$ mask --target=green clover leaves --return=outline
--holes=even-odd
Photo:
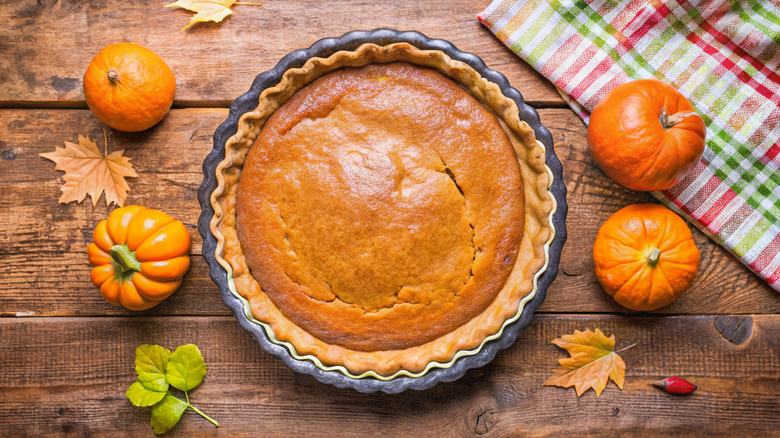
[[[198,348],[192,344],[188,344],[179,347],[173,352],[167,360],[164,379],[171,385],[178,389],[186,392],[200,385],[206,374],[206,366],[204,361]]]
[[[152,391],[164,392],[168,390],[169,385],[165,377],[165,372],[171,352],[169,350],[157,345],[149,345],[145,344],[136,348],[135,370],[138,377],[138,381],[146,388]]]
[[[218,423],[206,415],[190,403],[188,392],[201,384],[206,374],[206,366],[202,356],[196,345],[189,344],[178,347],[173,353],[161,346],[144,344],[136,348],[135,370],[138,380],[130,385],[126,393],[127,397],[133,405],[140,407],[152,407],[150,423],[156,434],[161,434],[169,430],[177,424],[186,409],[190,408],[218,427]],[[171,394],[170,386],[184,392],[186,402]]]

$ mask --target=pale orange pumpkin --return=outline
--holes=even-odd
[[[143,131],[150,128],[162,120],[171,107],[174,98],[176,86],[173,73],[167,64],[151,50],[132,43],[119,43],[107,46],[100,51],[89,64],[83,79],[84,94],[89,107],[102,122],[117,130],[131,132]]]
[[[650,311],[672,303],[690,286],[698,270],[700,253],[685,222],[671,210],[659,204],[634,204],[623,208],[612,215],[600,228],[593,249],[596,277],[606,292],[624,307],[639,311]]]
[[[695,112],[690,102],[672,86],[655,79],[642,79],[620,85],[603,97],[592,112],[588,128],[588,141],[592,157],[597,166],[609,177],[627,188],[640,191],[666,190],[676,184],[689,173],[700,160],[705,146],[705,126],[703,120]]]

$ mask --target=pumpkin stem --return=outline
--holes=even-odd
[[[141,265],[136,258],[134,251],[130,251],[127,245],[123,244],[124,245],[115,245],[111,248],[109,253],[115,268],[122,272],[117,272],[120,276],[124,276],[125,274],[139,272],[141,271]]]
[[[651,266],[655,266],[657,263],[659,259],[660,255],[660,251],[658,248],[654,248],[651,252],[647,257],[647,261]]]
[[[118,72],[115,68],[111,68],[107,73],[107,76],[112,85],[114,85],[118,82],[119,78],[119,76]]]
[[[697,114],[693,111],[687,112],[680,112],[670,115],[667,112],[665,108],[662,108],[659,116],[659,120],[664,130],[672,127],[681,122],[686,118]]]

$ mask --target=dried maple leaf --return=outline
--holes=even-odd
[[[199,22],[205,22],[209,21],[220,22],[226,17],[232,14],[231,8],[234,4],[243,5],[262,5],[262,3],[256,3],[238,2],[234,0],[179,0],[174,3],[163,6],[166,7],[180,7],[197,13],[191,19],[190,23],[181,30],[183,31],[193,24]]]
[[[56,147],[54,152],[39,154],[43,157],[56,162],[55,170],[61,170],[66,172],[63,178],[66,182],[61,188],[63,193],[59,200],[60,204],[74,201],[81,202],[89,193],[95,206],[104,190],[106,194],[106,202],[109,206],[114,203],[121,207],[126,199],[129,188],[124,177],[138,177],[127,157],[122,156],[124,150],[116,151],[107,156],[100,153],[95,142],[87,137],[79,135],[78,143],[65,142],[65,148]]]
[[[557,386],[567,388],[574,386],[578,397],[588,389],[593,388],[598,397],[604,389],[610,379],[622,390],[625,377],[625,364],[621,357],[614,351],[615,343],[614,334],[608,338],[598,329],[594,332],[588,329],[584,332],[577,331],[572,335],[565,335],[552,341],[556,345],[567,350],[571,357],[559,359],[559,368],[553,370],[553,375],[544,382],[542,386]]]

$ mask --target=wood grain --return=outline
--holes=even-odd
[[[200,346],[209,369],[205,382],[189,395],[194,404],[220,422],[219,430],[189,412],[175,429],[176,434],[284,436],[372,436],[380,429],[385,436],[521,436],[599,434],[616,429],[632,435],[699,433],[703,434],[769,436],[780,427],[777,410],[780,405],[779,316],[754,315],[755,331],[746,343],[738,347],[722,339],[712,324],[713,316],[641,317],[562,315],[538,317],[511,348],[501,352],[489,366],[469,371],[464,378],[421,392],[366,395],[330,387],[287,369],[280,360],[262,351],[253,339],[230,317],[60,318],[0,319],[0,337],[4,366],[0,379],[0,435],[65,433],[113,435],[137,435],[149,432],[149,410],[132,407],[123,394],[133,379],[134,347],[142,343],[156,343],[171,348],[191,342]],[[611,382],[598,399],[591,390],[578,399],[573,389],[540,386],[566,352],[549,343],[555,336],[595,326],[616,337],[618,349],[636,342],[638,346],[620,353],[627,364],[625,389],[621,392]],[[698,385],[698,390],[689,397],[676,397],[649,386],[648,382],[672,375],[682,376]],[[734,380],[737,368],[744,375]],[[43,415],[50,421],[35,421]]]
[[[321,38],[336,37],[353,30],[369,30],[381,27],[420,31],[431,37],[449,40],[461,50],[474,53],[486,60],[488,66],[505,74],[513,86],[521,90],[528,101],[561,107],[565,105],[553,86],[507,48],[477,21],[476,15],[487,6],[488,1],[457,0],[375,2],[368,3],[362,0],[331,2],[325,8],[318,0],[264,2],[263,6],[234,6],[234,14],[220,23],[197,24],[184,32],[180,32],[193,14],[177,8],[163,8],[164,1],[151,0],[90,2],[75,0],[23,1],[0,1],[0,62],[0,106],[55,107],[86,107],[82,91],[82,77],[90,61],[103,46],[119,42],[135,42],[153,50],[169,64],[177,78],[177,90],[175,102],[177,106],[226,107],[237,97],[247,91],[256,75],[271,68],[290,51],[307,47]]]
[[[198,24],[181,33],[192,13],[162,6],[173,1],[141,0],[0,0],[0,193],[0,436],[152,436],[148,408],[134,408],[123,395],[133,379],[134,347],[153,342],[171,348],[190,342],[200,346],[210,370],[204,384],[189,394],[194,404],[221,422],[219,430],[190,411],[169,436],[491,436],[777,436],[780,425],[780,296],[725,250],[694,229],[694,238],[702,253],[702,265],[692,288],[675,303],[652,314],[628,314],[601,290],[593,273],[591,250],[599,226],[617,209],[634,202],[654,202],[649,195],[627,190],[610,181],[590,162],[584,125],[565,105],[552,85],[497,40],[475,17],[490,1],[449,0],[376,2],[350,0],[338,2],[267,0],[263,6],[238,6],[223,23]],[[196,196],[202,177],[201,163],[212,148],[213,131],[227,117],[227,106],[248,88],[256,75],[273,67],[285,53],[352,30],[382,27],[411,30],[451,41],[462,50],[477,54],[492,68],[502,72],[540,112],[542,122],[551,130],[569,194],[568,240],[563,250],[559,273],[532,325],[521,333],[516,343],[483,368],[469,371],[464,378],[420,392],[367,395],[331,387],[289,370],[279,359],[264,352],[227,309],[201,255],[202,240],[196,226],[200,210]],[[105,45],[124,41],[136,42],[157,52],[172,68],[178,81],[174,108],[161,124],[143,133],[130,134],[107,130],[109,151],[124,149],[141,177],[131,180],[127,202],[162,209],[185,223],[192,237],[192,266],[180,290],[162,304],[143,314],[107,305],[89,281],[85,250],[95,225],[109,214],[103,198],[97,204],[57,204],[63,174],[38,155],[86,133],[102,147],[103,125],[85,107],[81,78],[92,57]],[[621,354],[628,366],[623,392],[610,383],[599,399],[591,390],[578,399],[572,389],[540,387],[565,352],[549,342],[562,334],[594,327],[616,336],[619,348],[638,343]],[[672,375],[686,377],[700,388],[689,397],[674,397],[647,384]]]
[[[90,284],[85,252],[94,226],[110,212],[102,197],[94,209],[88,200],[81,204],[57,204],[62,173],[54,170],[54,164],[38,155],[63,145],[63,140],[75,141],[80,133],[88,135],[102,147],[102,124],[87,110],[17,110],[0,110],[0,152],[13,159],[0,159],[0,252],[0,315],[100,315],[133,313],[106,305]],[[553,133],[556,153],[564,164],[564,179],[569,191],[568,240],[564,248],[558,277],[548,291],[541,312],[621,312],[625,311],[602,291],[593,274],[591,250],[598,228],[614,211],[629,203],[651,201],[649,195],[627,190],[608,180],[591,162],[587,151],[584,126],[569,109],[544,109],[539,111],[543,122]],[[183,109],[172,111],[160,125],[144,133],[130,134],[108,130],[109,151],[123,148],[141,177],[129,180],[130,190],[126,205],[138,203],[165,211],[186,223],[192,237],[192,255],[199,256],[203,244],[196,226],[200,211],[196,192],[202,181],[202,161],[213,147],[212,136],[215,129],[228,116],[225,109]],[[695,239],[702,253],[700,273],[692,288],[675,303],[656,312],[675,314],[731,314],[780,312],[780,301],[776,293],[735,258],[695,229]],[[229,312],[221,302],[216,286],[209,280],[207,266],[200,256],[196,258],[182,288],[170,300],[148,312],[152,314],[195,315],[225,315]]]

